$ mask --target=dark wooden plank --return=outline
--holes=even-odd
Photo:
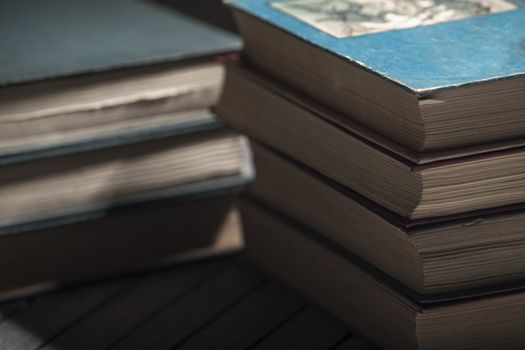
[[[27,306],[29,302],[29,301],[25,299],[23,300],[19,300],[6,303],[0,305],[0,323],[14,314]]]
[[[176,347],[177,350],[208,349],[219,350],[223,349],[236,350],[243,350],[249,347],[270,332],[279,327],[292,316],[301,310],[303,306],[301,302],[280,288],[272,285],[264,285],[253,294],[241,301],[227,312],[182,344]]]
[[[313,308],[307,308],[298,314],[277,330],[264,339],[252,349],[257,350],[290,349],[313,350],[328,349],[347,337],[348,331],[338,324],[330,317]]]
[[[13,315],[0,324],[0,350],[31,350],[36,349],[75,322],[119,292],[128,285],[129,280],[121,280],[102,285],[66,291],[44,296],[34,301],[29,305]]]
[[[206,283],[196,289],[190,294],[182,298],[146,323],[134,332],[110,348],[112,349],[127,350],[139,349],[144,350],[151,349],[156,350],[169,349],[175,344],[181,341],[229,307],[260,284],[260,278],[241,266],[235,264],[215,275]]]
[[[223,263],[216,262],[183,267],[161,272],[150,274],[138,280],[128,289],[118,297],[97,310],[55,339],[42,349],[46,350],[62,350],[67,349],[84,350],[105,349],[138,327],[143,322],[183,295],[187,294],[212,273],[223,267]]]
[[[377,348],[367,344],[359,339],[355,337],[349,337],[348,339],[334,349],[335,350],[373,350]]]

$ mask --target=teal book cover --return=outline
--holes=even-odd
[[[518,0],[303,0],[228,0],[230,6],[254,16],[310,43],[396,83],[411,91],[423,94],[437,90],[496,80],[516,78],[525,76],[525,2]]]
[[[235,35],[189,17],[160,4],[149,0],[18,0],[14,1],[0,1],[0,86],[15,83],[22,83],[58,77],[166,62],[170,62],[217,55],[238,51],[242,45],[240,39]]]
[[[144,127],[133,130],[127,130],[105,135],[97,136],[86,139],[80,139],[67,142],[61,142],[44,146],[38,146],[26,148],[9,152],[0,153],[0,167],[7,166],[17,163],[34,161],[39,159],[50,158],[71,154],[101,150],[113,147],[128,145],[140,142],[192,135],[211,130],[217,130],[224,127],[224,123],[210,111],[204,112],[195,119],[179,121],[175,120],[171,123],[158,126],[153,125],[148,127]]]

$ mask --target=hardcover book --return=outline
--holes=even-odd
[[[238,252],[243,247],[242,228],[238,212],[234,202],[234,195],[242,179],[231,177],[228,184],[224,180],[221,186],[212,182],[203,184],[198,188],[181,187],[168,199],[137,202],[131,205],[108,207],[64,217],[60,220],[35,222],[10,231],[4,228],[0,228],[0,272],[2,276],[0,283],[0,301],[21,296],[44,292],[67,285],[141,271],[178,263]]]
[[[249,193],[259,201],[270,205],[318,232],[326,240],[359,257],[407,287],[428,299],[453,299],[461,295],[492,294],[513,288],[525,280],[525,208],[495,212],[490,212],[436,219],[416,220],[406,220],[371,201],[346,187],[342,186],[298,162],[256,142],[252,142],[257,179],[249,188]]]
[[[267,145],[308,166],[405,218],[412,220],[445,217],[488,210],[504,211],[516,206],[523,206],[525,195],[525,146],[503,150],[452,158],[447,152],[438,153],[435,157],[419,155],[373,134],[362,128],[355,128],[350,124],[340,122],[345,119],[339,114],[330,111],[309,99],[298,95],[260,74],[233,64],[228,66],[224,92],[217,108],[219,115],[237,129],[263,144]]]
[[[0,185],[0,195],[3,201],[0,205],[0,233],[27,231],[29,227],[38,227],[43,223],[68,221],[70,217],[89,216],[91,212],[97,212],[121,205],[150,200],[170,198],[183,187],[185,193],[201,192],[202,189],[243,184],[252,180],[254,175],[252,168],[251,151],[245,137],[230,132],[216,124],[215,128],[206,129],[191,133],[172,134],[169,138],[148,139],[134,143],[58,155],[43,156],[27,160],[18,160],[1,166]]]
[[[133,0],[52,0],[44,2],[35,0],[22,0],[13,2],[9,1],[0,3],[0,40],[3,49],[0,55],[0,85],[32,82],[45,79],[112,70],[118,68],[133,67],[213,56],[239,50],[241,45],[239,38],[235,35],[191,18],[153,1]]]
[[[241,205],[245,230],[247,255],[258,267],[299,291],[308,298],[333,313],[353,329],[365,336],[374,343],[387,350],[435,350],[522,349],[525,345],[525,336],[523,332],[525,325],[525,294],[524,290],[487,296],[474,296],[459,300],[424,300],[397,285],[383,276],[319,237],[318,233],[303,226],[271,208],[250,200],[244,200]]]
[[[242,245],[240,220],[233,202],[235,192],[253,178],[250,149],[244,137],[225,130],[222,123],[209,111],[220,95],[224,75],[221,57],[239,49],[240,41],[237,36],[193,19],[153,1],[131,0],[54,0],[46,1],[22,0],[0,3],[0,174],[0,276],[0,299],[98,278],[103,278],[181,261],[237,251]]]
[[[40,151],[95,143],[101,138],[120,140],[123,133],[154,133],[159,130],[172,129],[182,117],[177,114],[182,111],[206,109],[215,104],[221,91],[223,79],[223,67],[218,57],[240,49],[240,41],[237,36],[193,19],[162,5],[140,0],[78,1],[51,0],[45,1],[22,0],[15,2],[1,2],[0,7],[0,111],[0,158],[7,158]]]
[[[523,52],[523,39],[525,35],[525,5],[522,1],[508,0],[405,0],[399,1],[327,0],[228,0],[233,8],[245,43],[244,55],[247,62],[262,69],[316,99],[404,145],[416,151],[436,151],[522,138],[525,133],[525,120],[521,117],[525,106],[525,56]]]
[[[41,292],[65,285],[153,268],[173,263],[235,252],[242,247],[241,226],[234,202],[234,195],[254,177],[250,148],[244,137],[224,130],[222,123],[205,111],[201,114],[191,111],[172,116],[171,127],[122,133],[118,138],[96,138],[84,144],[80,143],[66,147],[22,153],[15,156],[0,158],[0,196],[2,200],[0,208],[0,300]]]

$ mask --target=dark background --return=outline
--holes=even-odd
[[[232,16],[228,8],[224,5],[222,0],[154,0],[156,2],[184,13],[190,16],[201,20],[222,28],[231,32],[238,32]]]

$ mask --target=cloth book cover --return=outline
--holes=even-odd
[[[437,90],[503,79],[517,78],[525,75],[525,2],[517,0],[403,0],[397,1],[377,0],[228,0],[231,6],[254,16],[363,68],[394,82],[407,90],[426,96]]]
[[[15,83],[28,82],[45,79],[129,67],[210,56],[237,51],[241,45],[240,39],[232,34],[193,19],[155,2],[143,0],[50,0],[46,1],[28,0],[0,1],[0,86]]]

